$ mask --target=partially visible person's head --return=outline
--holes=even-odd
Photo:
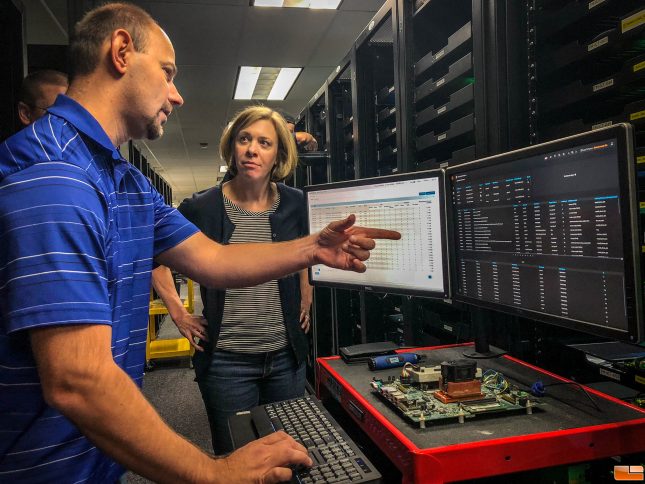
[[[294,116],[293,116],[289,113],[281,109],[276,109],[276,110],[284,119],[290,132],[293,133],[295,132],[295,125],[296,121]]]
[[[55,70],[40,70],[29,74],[23,80],[20,91],[18,105],[18,115],[21,122],[25,126],[32,123],[45,114],[46,110],[54,103],[57,96],[66,92],[68,85],[68,78],[66,74]]]
[[[73,91],[77,79],[88,80],[100,79],[113,93],[112,102],[117,103],[117,116],[124,126],[126,138],[140,138],[155,139],[163,135],[163,126],[174,107],[184,103],[173,81],[177,71],[174,48],[166,34],[145,10],[127,3],[111,3],[89,11],[75,26],[69,49],[71,83]]]
[[[270,176],[271,181],[281,181],[288,177],[294,171],[298,161],[297,149],[293,136],[289,130],[282,115],[276,111],[264,106],[251,106],[240,111],[225,129],[220,140],[220,155],[227,164],[229,171],[234,178],[238,172],[235,156],[236,150],[236,144],[240,142],[240,134],[260,121],[270,122],[274,128],[277,145],[277,150],[275,154],[275,163]]]

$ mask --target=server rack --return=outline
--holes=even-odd
[[[356,174],[355,165],[355,148],[352,82],[352,65],[355,58],[355,50],[353,47],[347,56],[341,61],[327,81],[328,91],[327,126],[328,140],[327,145],[330,156],[330,181],[338,181],[354,179]]]
[[[638,170],[639,196],[641,215],[639,232],[643,246],[643,225],[645,214],[645,94],[645,6],[642,1],[593,0],[562,3],[551,0],[527,0],[525,8],[527,13],[524,43],[527,60],[528,136],[531,144],[611,125],[618,122],[630,122],[634,125],[635,161]],[[570,364],[562,354],[570,356],[565,346],[568,338],[575,343],[581,336],[571,336],[557,329],[537,327],[537,339],[542,342],[536,352],[536,364],[547,365],[564,374],[573,371]],[[576,378],[586,378],[585,374],[576,374]]]
[[[355,178],[362,178],[387,175],[407,170],[406,160],[401,155],[401,114],[397,28],[398,20],[396,1],[387,1],[358,37],[353,52],[352,101],[355,145]],[[364,343],[370,341],[392,340],[403,344],[402,316],[400,310],[402,299],[397,296],[351,291],[345,298],[346,311],[341,312],[345,315],[344,320],[339,320],[339,327],[351,344]]]
[[[598,0],[561,5],[557,2],[532,0],[529,4],[527,51],[529,62],[528,76],[531,80],[529,94],[532,108],[529,113],[531,142],[538,142],[610,125],[619,122],[631,122],[635,129],[635,162],[642,168],[645,160],[645,6],[639,1]],[[645,171],[639,169],[639,187],[641,207],[645,201]]]
[[[561,4],[557,2],[533,0],[530,4],[528,51],[530,62],[529,77],[534,80],[530,85],[531,110],[530,115],[531,141],[540,142],[624,121],[633,123],[637,129],[637,143],[642,147],[642,112],[645,108],[645,7],[642,2],[609,0]]]
[[[353,80],[355,72],[356,58],[356,48],[352,47],[327,80],[327,148],[330,154],[329,181],[341,181],[355,178],[359,169],[357,165],[358,139],[354,114],[355,84]],[[337,354],[339,347],[353,344],[361,341],[360,332],[360,297],[358,292],[339,289],[316,288],[316,293],[328,290],[330,310],[328,314],[331,340],[322,348],[329,355]]]
[[[409,114],[401,117],[402,131],[402,151],[411,169],[426,169],[435,167],[442,163],[459,163],[525,145],[526,120],[518,119],[518,113],[527,113],[523,106],[526,91],[524,78],[526,58],[523,48],[516,45],[517,37],[521,38],[525,15],[524,6],[516,2],[491,2],[480,0],[442,0],[414,3],[398,0],[398,17],[399,71],[402,111]]]
[[[636,127],[636,162],[645,168],[645,11],[642,1],[596,0],[561,2],[554,0],[525,0],[521,2],[480,0],[393,0],[385,3],[326,82],[327,145],[331,158],[330,180],[368,177],[455,164],[617,122],[628,121]],[[499,324],[524,328],[515,338],[525,342],[539,339],[539,329],[529,320],[524,325],[483,311],[464,311],[449,305],[415,298],[411,300],[335,291],[330,305],[338,323],[337,341],[344,344],[391,338],[399,335],[406,344],[426,344],[428,338],[442,342],[458,342],[473,336],[471,317],[492,327]],[[640,176],[641,208],[645,217],[645,169]],[[517,351],[529,361],[528,354],[539,349],[523,347]]]
[[[4,47],[3,51],[0,55],[0,61],[3,67],[0,77],[0,85],[3,95],[0,101],[0,140],[3,140],[22,128],[16,108],[19,97],[19,91],[23,78],[27,72],[27,64],[26,27],[24,17],[24,8],[21,2],[9,1],[0,3],[0,38]]]
[[[356,179],[390,174],[399,171],[396,114],[394,28],[394,2],[387,1],[357,38],[355,48],[354,74],[352,78],[354,137],[359,142],[355,144]]]
[[[303,110],[297,117],[295,127],[296,131],[305,131],[313,135],[318,143],[318,151],[315,156],[311,156],[307,153],[301,153],[299,163],[294,176],[294,186],[301,188],[306,185],[326,183],[330,181],[330,158],[325,154],[329,138],[328,134],[327,105],[327,86],[323,85],[314,95]],[[332,289],[326,288],[316,288],[314,292],[312,306],[312,328],[309,334],[309,351],[306,368],[306,377],[310,390],[314,391],[315,385],[315,379],[316,357],[333,355],[337,339],[335,330],[336,326],[334,317]]]
[[[150,181],[154,188],[163,196],[164,200],[168,205],[172,204],[172,189],[163,177],[154,171],[136,145],[131,141],[129,141],[125,158],[136,168],[142,172]]]

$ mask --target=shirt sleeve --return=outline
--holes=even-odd
[[[58,162],[51,162],[32,166],[4,179],[0,185],[0,237],[3,247],[0,253],[0,322],[7,333],[41,326],[90,323],[111,324],[111,312],[108,295],[106,249],[108,210],[102,195],[89,180],[86,172],[77,166]]]
[[[178,210],[167,205],[164,201],[162,196],[154,188],[152,189],[154,210],[155,216],[154,221],[155,225],[154,234],[154,257],[169,249],[174,247],[186,239],[199,231],[197,227],[186,219]]]
[[[197,214],[194,208],[194,204],[193,199],[186,198],[178,207],[177,210],[188,220],[192,223],[198,225],[196,218]]]

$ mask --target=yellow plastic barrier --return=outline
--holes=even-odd
[[[193,356],[194,349],[185,337],[166,339],[158,339],[155,322],[155,316],[164,315],[168,314],[168,310],[161,299],[152,299],[152,292],[149,310],[149,323],[146,347],[146,362],[157,359],[187,356]],[[187,298],[183,301],[184,306],[191,315],[194,311],[194,292],[193,281],[189,279],[187,280],[188,291]]]

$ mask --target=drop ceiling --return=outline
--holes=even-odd
[[[302,72],[285,101],[263,103],[269,106],[281,108],[297,116],[350,49],[356,38],[383,4],[385,0],[343,0],[338,10],[315,10],[295,8],[269,8],[251,7],[248,0],[161,0],[157,1],[133,1],[151,13],[169,35],[174,45],[179,72],[176,84],[185,101],[184,106],[174,111],[166,125],[164,137],[154,142],[140,140],[137,144],[155,170],[172,186],[175,203],[197,191],[215,185],[221,163],[217,148],[221,131],[232,116],[250,102],[232,100],[238,65],[304,67]],[[67,44],[66,0],[23,0],[26,14],[27,42],[31,44]],[[209,143],[206,149],[200,148],[200,143]]]

